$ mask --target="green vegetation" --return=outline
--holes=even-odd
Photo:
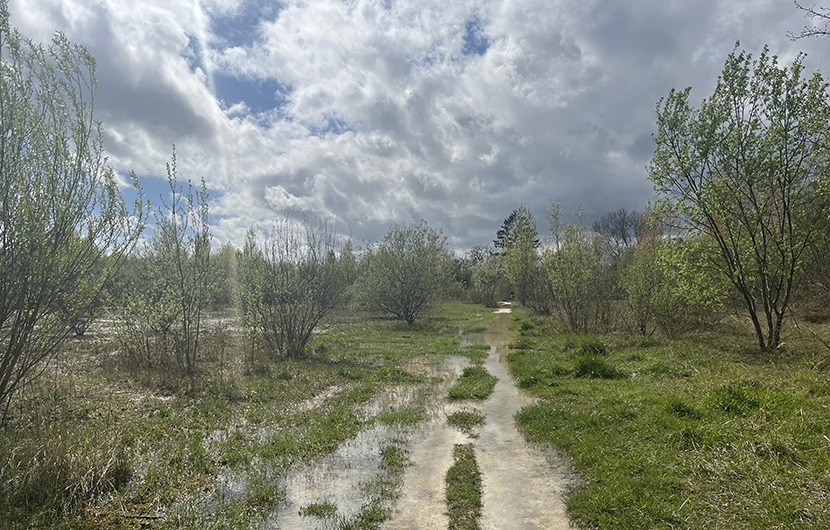
[[[508,230],[501,247],[501,255],[505,273],[513,288],[516,299],[521,303],[532,306],[534,301],[539,299],[534,292],[535,287],[539,284],[538,251],[539,242],[536,222],[530,210],[523,203],[505,222],[504,230]]]
[[[347,285],[343,268],[336,260],[333,228],[325,221],[313,224],[306,221],[298,226],[286,217],[276,224],[263,248],[256,243],[255,231],[251,230],[247,233],[241,261],[241,279],[243,308],[249,333],[263,340],[270,358],[284,357],[301,360],[313,332],[323,318],[341,303]]]
[[[464,400],[468,399],[479,400],[485,400],[492,392],[498,379],[489,373],[485,368],[478,366],[465,367],[463,372],[456,382],[448,391],[449,398],[453,400]]]
[[[333,328],[313,340],[304,359],[265,364],[258,371],[247,371],[243,351],[230,347],[226,357],[201,356],[199,368],[204,373],[196,394],[167,392],[134,379],[131,371],[110,355],[112,345],[104,340],[75,339],[54,361],[61,372],[38,379],[10,413],[11,428],[0,431],[0,456],[5,464],[0,470],[0,518],[8,528],[48,528],[60,526],[127,528],[137,520],[159,528],[199,528],[211,524],[229,527],[255,526],[284,499],[279,477],[288,470],[319,458],[375,422],[397,426],[416,425],[424,416],[418,401],[367,415],[359,411],[386,386],[430,384],[435,381],[410,373],[402,365],[410,358],[459,350],[458,328],[485,327],[493,316],[489,309],[461,303],[446,303],[436,307],[433,317],[412,327],[392,321],[361,318],[344,321],[344,313],[332,314],[326,325]],[[366,505],[357,521],[343,521],[344,527],[369,528],[388,517],[408,462],[405,439],[381,446],[382,473],[365,486]],[[224,494],[221,478],[231,473],[245,485],[241,493]],[[78,357],[83,350],[90,357],[83,363]]]
[[[478,522],[481,512],[482,505],[481,500],[482,488],[481,477],[472,444],[455,445],[453,452],[455,462],[446,473],[446,496],[450,530],[476,530],[480,528]]]
[[[488,356],[491,349],[489,345],[483,344],[472,344],[461,349],[456,353],[470,359],[475,365],[480,366]]]
[[[447,355],[466,355],[472,362],[447,393],[452,400],[484,400],[498,381],[482,367],[490,346],[461,346],[461,331],[485,331],[493,311],[457,301],[468,298],[494,307],[503,296],[519,299],[510,329],[518,333],[508,357],[517,384],[541,399],[516,417],[527,436],[565,452],[585,479],[567,498],[572,518],[591,528],[830,528],[830,464],[828,359],[830,199],[825,136],[830,128],[828,86],[818,73],[804,80],[801,55],[786,69],[766,49],[757,60],[737,50],[730,54],[713,95],[695,109],[689,102],[690,90],[672,91],[657,107],[656,150],[648,171],[660,200],[642,215],[621,208],[594,222],[565,223],[557,203],[550,203],[551,237],[541,246],[532,211],[522,204],[503,222],[492,249],[478,246],[463,258],[454,258],[440,229],[392,225],[382,240],[355,256],[350,240],[339,250],[330,221],[296,224],[285,218],[261,244],[252,228],[241,251],[228,244],[212,255],[207,192],[179,185],[175,151],[167,170],[170,196],[162,199],[147,244],[135,251],[149,207],[139,200],[127,210],[102,148],[103,131],[94,118],[95,59],[59,34],[46,46],[27,40],[10,27],[7,1],[0,0],[0,349],[0,520],[3,528],[244,528],[261,526],[285,498],[284,475],[331,452],[367,427],[404,432],[427,417],[420,401],[376,405],[382,393],[437,383],[411,367]],[[361,513],[347,521],[328,501],[298,508],[301,516],[331,519],[342,528],[375,528],[389,517],[409,460],[405,435],[380,446],[378,472],[361,486]],[[478,528],[482,483],[471,444],[454,448],[455,463],[446,475],[450,528]],[[473,438],[485,418],[473,408],[451,414],[447,420]],[[785,316],[808,315],[791,321],[799,327],[784,334]]]
[[[830,480],[830,444],[823,436],[830,418],[830,386],[825,373],[815,368],[824,365],[827,355],[811,336],[788,335],[786,346],[771,354],[739,347],[754,331],[735,320],[719,325],[712,333],[644,341],[549,333],[536,333],[534,349],[512,350],[507,357],[518,384],[542,398],[539,404],[523,409],[516,419],[521,429],[533,440],[550,443],[567,454],[584,482],[569,495],[566,504],[571,515],[581,524],[593,528],[823,528],[830,525],[830,511],[824,499]],[[526,318],[517,310],[515,322]]]
[[[0,114],[0,251],[0,411],[0,424],[4,423],[14,394],[23,390],[52,358],[73,331],[82,334],[91,318],[99,311],[106,282],[112,277],[141,235],[146,210],[138,200],[132,211],[125,208],[114,173],[108,165],[103,148],[103,130],[93,116],[93,101],[96,91],[95,60],[85,48],[72,44],[60,33],[46,46],[21,37],[10,25],[7,1],[0,3],[0,100],[2,107]]]
[[[485,423],[485,416],[479,411],[475,409],[466,409],[466,408],[448,415],[447,420],[448,423],[462,431],[463,433],[472,438],[477,438],[478,434],[475,432],[475,428]]]
[[[368,248],[362,260],[364,271],[359,278],[356,290],[357,302],[364,307],[375,309],[403,320],[410,325],[438,299],[448,282],[451,259],[442,232],[431,228],[422,220],[416,227],[402,227],[394,224],[379,243]]]
[[[789,68],[781,67],[766,47],[757,60],[737,49],[728,56],[714,92],[697,110],[689,104],[690,89],[674,91],[658,103],[656,148],[648,173],[660,198],[658,208],[681,223],[691,236],[703,235],[710,244],[703,246],[711,272],[724,275],[735,288],[752,322],[760,348],[777,348],[784,318],[805,248],[811,244],[830,207],[830,196],[826,192],[826,137],[830,124],[828,85],[817,72],[804,80],[801,54]]]

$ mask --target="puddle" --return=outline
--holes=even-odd
[[[427,402],[427,419],[410,438],[410,460],[414,464],[406,469],[400,498],[397,502],[393,516],[380,527],[384,529],[407,530],[419,530],[427,528],[447,528],[447,523],[444,478],[446,472],[453,463],[453,445],[467,441],[466,436],[446,423],[446,416],[461,408],[461,404],[450,404],[446,402],[447,391],[470,361],[466,357],[452,356],[441,359],[441,364],[430,363],[424,375],[443,378],[441,382],[432,387],[432,396]]]
[[[448,389],[470,361],[462,356],[441,357],[427,356],[411,359],[402,367],[411,373],[432,379],[433,384],[400,385],[387,387],[357,412],[367,418],[388,410],[397,410],[413,406],[425,406],[425,421],[416,426],[373,424],[342,444],[333,452],[312,463],[292,470],[277,480],[286,500],[267,516],[264,527],[273,529],[296,528],[322,529],[337,528],[357,518],[374,496],[366,486],[389,475],[382,465],[380,449],[391,444],[406,449],[412,465],[404,469],[399,499],[383,504],[393,510],[393,515],[380,528],[398,530],[447,527],[444,476],[453,463],[453,445],[473,442],[483,481],[483,512],[479,522],[482,529],[571,529],[562,498],[575,479],[566,463],[548,448],[528,444],[515,427],[514,416],[522,407],[533,403],[534,397],[516,388],[509,375],[505,363],[510,315],[502,311],[486,332],[463,336],[462,344],[490,344],[490,352],[483,366],[500,380],[489,400],[472,404],[486,416],[486,423],[478,428],[479,438],[470,438],[445,422],[448,414],[471,406],[470,402],[448,403],[446,397]],[[223,477],[225,496],[235,498],[247,487],[244,480],[230,474]],[[324,517],[304,516],[300,512],[311,505],[337,508]],[[325,401],[338,391],[332,389],[333,394],[317,396]],[[215,439],[221,439],[224,433],[214,433]]]
[[[286,500],[266,520],[265,528],[300,528],[319,529],[338,528],[345,521],[354,520],[369,502],[365,485],[385,475],[381,465],[380,449],[389,445],[406,445],[406,441],[421,436],[421,427],[392,426],[376,423],[340,445],[334,452],[310,464],[290,471],[280,485],[285,488]],[[361,408],[360,413],[367,418],[391,409],[400,409],[418,405],[426,405],[427,427],[443,417],[443,408],[435,404],[439,396],[442,401],[448,387],[468,363],[466,357],[445,357],[440,365],[428,357],[416,358],[409,361],[403,368],[417,375],[442,378],[442,382],[436,385],[423,384],[390,386],[384,389],[372,400]],[[303,516],[300,511],[312,504],[336,506],[336,513],[328,517]],[[406,468],[405,483],[409,481],[410,470],[417,468],[423,457],[420,448],[408,455],[415,465]],[[443,483],[439,481],[441,499],[443,499]],[[443,482],[444,468],[440,471]],[[413,435],[414,428],[420,431]]]
[[[567,464],[550,449],[528,444],[515,427],[514,416],[522,407],[532,404],[535,398],[517,388],[509,376],[506,365],[507,343],[507,327],[510,321],[510,314],[499,314],[485,335],[487,343],[491,345],[490,354],[484,363],[485,368],[499,379],[492,396],[480,406],[487,422],[480,430],[480,436],[474,443],[483,483],[482,514],[479,525],[483,529],[560,529],[571,528],[565,511],[564,496],[574,478]]]
[[[401,428],[376,424],[343,443],[332,453],[312,463],[290,471],[281,484],[285,489],[286,500],[266,520],[264,529],[291,529],[300,528],[319,529],[338,528],[342,521],[352,520],[359,515],[367,501],[363,486],[376,479],[381,471],[380,467],[381,461],[380,449],[389,444],[396,438],[406,437]],[[331,517],[302,516],[301,511],[312,504],[336,506],[336,513]]]
[[[453,444],[473,442],[483,482],[482,516],[479,522],[481,529],[560,529],[571,528],[565,509],[563,497],[574,478],[567,463],[548,448],[528,444],[515,427],[514,415],[523,407],[534,403],[534,397],[518,389],[509,376],[505,359],[508,341],[509,307],[502,307],[496,319],[485,333],[462,336],[462,346],[485,343],[491,346],[490,353],[484,364],[485,368],[499,379],[492,395],[486,402],[473,404],[487,417],[485,425],[477,429],[480,437],[471,439],[446,423],[446,415],[470,405],[470,401],[449,405],[445,399],[447,389],[468,363],[463,357],[450,360],[439,370],[445,370],[444,382],[436,387],[435,413],[410,439],[410,458],[415,465],[406,470],[402,494],[393,517],[380,528],[394,530],[433,528],[447,528],[444,476],[453,462]]]

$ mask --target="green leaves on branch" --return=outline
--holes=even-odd
[[[171,163],[167,164],[169,196],[160,198],[161,206],[154,212],[155,228],[135,271],[136,277],[129,297],[122,301],[123,340],[122,349],[136,367],[168,369],[166,356],[172,351],[180,376],[189,382],[190,390],[194,391],[198,357],[203,331],[202,314],[212,299],[214,284],[214,267],[210,256],[211,244],[207,190],[203,179],[200,188],[194,190],[189,179],[184,187],[178,181],[176,152],[174,147]]]
[[[697,109],[689,104],[690,89],[672,92],[657,105],[656,149],[648,170],[659,199],[656,204],[659,213],[678,222],[682,228],[713,243],[705,245],[707,261],[728,278],[740,294],[754,326],[760,347],[773,348],[779,344],[782,321],[793,290],[793,281],[804,251],[814,236],[818,220],[828,213],[828,196],[820,191],[826,180],[827,135],[830,119],[827,85],[818,73],[804,80],[802,56],[798,56],[790,67],[781,67],[766,48],[757,60],[737,49],[730,54],[712,96]]]
[[[97,88],[94,59],[83,46],[73,45],[60,33],[46,46],[21,37],[9,24],[8,4],[0,1],[0,406],[8,405],[13,393],[25,385],[48,362],[79,320],[88,317],[106,282],[142,233],[145,209],[139,200],[129,211],[120,195],[114,174],[103,154],[101,125],[93,119],[93,102]]]

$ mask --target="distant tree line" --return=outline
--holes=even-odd
[[[710,325],[729,312],[747,315],[762,349],[778,347],[785,318],[795,309],[808,318],[826,317],[830,292],[827,256],[830,249],[830,182],[827,171],[828,87],[819,74],[804,77],[801,55],[785,68],[765,49],[757,60],[736,48],[729,56],[714,93],[697,108],[689,102],[690,90],[674,90],[658,104],[654,156],[647,169],[659,198],[643,213],[619,208],[589,224],[578,211],[573,219],[553,201],[547,213],[548,233],[541,238],[533,213],[522,203],[504,219],[491,244],[474,247],[461,257],[449,250],[443,234],[423,221],[414,226],[392,225],[384,237],[355,249],[327,220],[278,219],[269,227],[251,228],[241,249],[225,244],[213,250],[206,186],[179,180],[175,148],[167,170],[169,189],[153,210],[142,194],[130,208],[124,203],[103,152],[101,126],[94,120],[95,62],[84,48],[70,43],[59,33],[48,47],[26,39],[10,28],[7,4],[0,2],[0,307],[0,405],[6,413],[14,395],[46,367],[69,336],[86,334],[91,322],[104,311],[118,323],[115,340],[121,362],[138,373],[163,373],[171,387],[196,392],[204,362],[228,345],[205,316],[220,308],[231,322],[250,371],[276,361],[305,359],[318,326],[337,309],[363,310],[414,325],[441,299],[459,298],[494,307],[502,300],[515,300],[562,329],[581,333],[619,331],[673,335]],[[146,241],[140,238],[151,215],[155,229]]]

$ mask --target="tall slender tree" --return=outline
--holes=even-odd
[[[0,407],[8,406],[13,394],[43,370],[67,337],[75,320],[86,313],[99,295],[106,281],[122,263],[122,257],[134,246],[142,230],[145,208],[138,201],[131,212],[124,204],[113,172],[104,156],[101,125],[93,118],[96,89],[95,60],[84,47],[72,44],[60,33],[47,46],[22,37],[9,23],[8,2],[0,0]]]

